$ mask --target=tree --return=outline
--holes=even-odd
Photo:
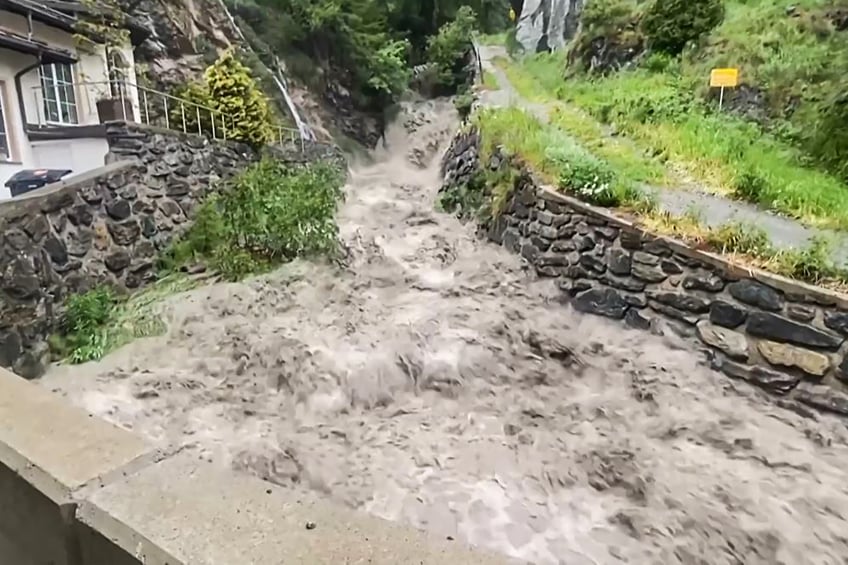
[[[673,55],[680,54],[689,42],[698,40],[720,24],[724,18],[725,11],[723,0],[654,0],[644,15],[642,25],[650,47],[656,50]]]
[[[221,55],[216,62],[205,69],[203,82],[190,82],[176,93],[179,97],[199,106],[210,109],[215,112],[214,127],[227,138],[245,142],[257,146],[265,144],[273,140],[275,135],[273,114],[264,94],[246,66],[237,59],[231,49]],[[193,130],[197,125],[197,117],[198,113],[194,107],[176,107],[171,110],[171,120],[177,123],[184,120],[188,129]],[[213,125],[212,116],[208,112],[200,110],[201,128],[208,131]]]
[[[476,23],[476,15],[470,7],[464,6],[457,11],[455,19],[440,28],[438,34],[429,39],[427,51],[428,61],[436,68],[438,86],[450,93],[454,93],[461,89],[467,78],[464,72],[468,54],[472,47],[472,38]]]

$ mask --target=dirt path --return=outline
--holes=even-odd
[[[780,216],[748,203],[728,199],[705,191],[693,181],[686,183],[684,189],[643,185],[643,189],[654,195],[661,209],[678,216],[694,211],[698,213],[704,225],[714,227],[730,222],[740,222],[758,227],[765,231],[774,245],[779,248],[802,248],[808,245],[814,237],[821,236],[832,242],[831,255],[836,264],[848,267],[848,241],[845,234],[837,231],[807,227],[791,218]],[[502,107],[516,105],[526,109],[542,122],[547,122],[549,109],[546,105],[529,101],[523,98],[512,85],[503,70],[493,63],[496,57],[509,57],[504,47],[495,45],[478,46],[483,67],[497,77],[498,89],[481,93],[481,103],[488,106]]]
[[[435,158],[453,130],[450,105],[431,103],[405,116],[410,135],[397,125],[389,134],[390,154],[353,171],[340,217],[342,235],[350,251],[347,269],[302,263],[241,284],[220,284],[173,297],[162,309],[169,322],[169,335],[139,341],[94,364],[55,368],[41,382],[94,413],[139,432],[164,447],[187,445],[202,457],[298,489],[308,489],[360,509],[539,563],[838,564],[848,555],[848,449],[844,424],[830,419],[815,421],[777,407],[761,392],[730,381],[709,370],[675,338],[650,336],[592,317],[584,317],[559,304],[559,294],[551,282],[533,280],[517,256],[475,238],[470,227],[432,209],[438,184]],[[431,164],[425,169],[409,164],[409,158]]]

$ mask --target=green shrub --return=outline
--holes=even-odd
[[[664,52],[658,51],[649,54],[642,62],[641,66],[650,72],[654,73],[675,72],[679,70],[679,59]]]
[[[106,346],[106,338],[104,332],[104,327],[112,315],[117,301],[113,291],[106,287],[97,287],[87,292],[69,296],[66,302],[62,330],[64,339],[59,349],[62,356],[68,356],[71,362],[78,363],[99,359],[104,353]]]
[[[437,205],[441,210],[457,216],[462,219],[483,219],[484,211],[487,205],[488,191],[486,176],[479,170],[467,183],[451,186],[442,191],[438,196]]]
[[[474,101],[474,97],[469,93],[464,93],[457,96],[454,100],[454,105],[462,122],[466,122],[471,113]]]
[[[257,145],[261,145],[274,139],[273,118],[267,99],[246,67],[237,60],[231,50],[223,54],[216,63],[206,69],[204,76],[212,107],[227,117],[227,133],[228,137]]]
[[[651,48],[673,55],[681,54],[687,43],[696,41],[719,25],[723,21],[725,12],[723,0],[654,0],[642,18],[642,26]]]
[[[589,31],[589,35],[596,35],[603,32],[601,30],[613,30],[621,26],[626,25],[635,19],[636,15],[634,8],[633,3],[626,0],[592,0],[584,6],[581,16],[581,22],[585,30]]]
[[[217,132],[229,138],[259,146],[275,140],[274,117],[267,99],[247,67],[237,60],[231,49],[220,56],[217,61],[205,70],[203,83],[192,82],[185,85],[176,95],[200,106],[211,109],[218,113],[214,119]],[[185,122],[189,131],[194,131],[197,126],[198,112],[196,107],[182,108],[178,105],[171,109],[170,119],[174,123]],[[210,114],[201,110],[200,115],[201,126],[208,131],[212,128],[212,118]],[[220,123],[222,116],[226,124]]]
[[[379,94],[380,98],[387,102],[392,100],[407,87],[410,77],[410,71],[406,63],[406,54],[410,45],[405,41],[389,41],[378,49],[371,60],[370,75],[367,82],[368,86]]]
[[[844,80],[837,90],[835,95],[821,104],[817,110],[818,116],[816,126],[810,137],[809,152],[820,164],[844,180],[848,181],[848,130],[848,80]]]
[[[215,110],[215,106],[205,84],[197,81],[190,81],[174,91],[175,96],[204,108],[201,109],[187,104],[180,104],[175,101],[169,102],[169,118],[171,126],[180,126],[184,123],[186,131],[193,132],[198,131],[198,115],[199,113],[200,130],[206,132],[212,131],[213,119],[215,123],[216,134],[223,135],[221,116],[213,114],[210,110]]]
[[[472,47],[472,40],[476,22],[476,16],[472,8],[464,6],[457,11],[456,18],[440,28],[438,34],[430,38],[427,49],[427,61],[437,68],[437,84],[441,91],[448,93],[454,93],[463,89],[466,85],[469,78],[465,72],[467,57]]]
[[[335,213],[341,194],[342,176],[336,168],[324,163],[289,169],[272,160],[263,160],[249,168],[235,178],[224,191],[208,199],[201,208],[194,223],[184,235],[169,248],[163,261],[163,267],[172,269],[193,261],[205,261],[229,280],[236,280],[296,258],[332,254],[337,250],[338,240]]]

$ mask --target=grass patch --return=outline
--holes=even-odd
[[[520,66],[503,57],[496,58],[494,63],[505,72],[511,83],[524,98],[532,101],[549,103],[549,122],[567,132],[593,153],[609,162],[619,176],[631,182],[656,186],[665,186],[672,183],[663,164],[642,154],[631,142],[612,135],[600,122],[578,107],[558,102],[551,93],[562,87],[559,55],[541,54],[524,60]],[[544,84],[536,77],[545,77]]]
[[[488,34],[480,33],[476,35],[476,39],[479,45],[503,46],[507,44],[508,36],[508,32],[504,31],[496,34]]]
[[[496,76],[492,73],[484,69],[482,76],[482,85],[483,89],[488,90],[496,90],[500,87]]]
[[[326,163],[314,163],[303,167],[287,168],[272,160],[263,160],[247,169],[235,178],[224,191],[211,195],[203,204],[189,230],[168,248],[161,261],[161,267],[168,272],[195,262],[205,263],[229,280],[238,280],[249,275],[264,272],[297,257],[333,256],[338,249],[338,229],[335,219],[337,204],[341,197],[342,175],[337,169]]]
[[[196,286],[196,281],[181,275],[171,275],[160,280],[132,296],[120,296],[107,287],[97,287],[85,293],[69,296],[65,304],[65,310],[60,332],[50,337],[50,346],[54,357],[74,364],[98,360],[107,354],[138,338],[159,335],[165,332],[165,323],[157,314],[155,306],[168,296],[189,290]]]

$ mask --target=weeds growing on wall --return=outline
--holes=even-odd
[[[107,287],[101,286],[84,293],[69,296],[65,302],[63,320],[58,332],[49,339],[52,355],[57,359],[73,363],[81,363],[98,360],[108,353],[138,338],[154,336],[164,332],[165,325],[154,307],[168,296],[190,289],[195,285],[194,281],[182,275],[172,275],[161,279],[132,296],[120,296]]]
[[[832,259],[832,242],[820,237],[814,238],[804,248],[776,248],[765,231],[755,225],[739,222],[730,222],[714,227],[705,227],[699,214],[691,210],[681,216],[674,216],[667,212],[655,210],[641,219],[649,230],[671,236],[724,255],[740,258],[743,262],[771,272],[806,282],[845,290],[848,283],[848,270],[835,264]]]
[[[204,262],[228,280],[237,280],[251,274],[265,271],[297,257],[331,256],[338,250],[338,230],[335,215],[343,181],[340,171],[327,163],[318,163],[296,168],[287,168],[272,160],[264,160],[253,165],[232,180],[224,190],[209,197],[201,207],[192,226],[181,238],[172,244],[162,258],[162,267],[169,271],[194,262]]]
[[[106,349],[106,338],[104,329],[116,306],[117,298],[109,288],[99,287],[82,294],[72,295],[67,299],[62,327],[63,342],[54,341],[54,349],[58,349],[62,357],[67,357],[72,363],[79,363],[99,359],[104,353]]]

